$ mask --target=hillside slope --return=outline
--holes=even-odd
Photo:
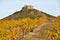
[[[47,22],[49,23],[44,23],[40,25],[36,28],[32,31],[34,32],[30,32],[22,39],[25,40],[50,40],[48,36],[48,31],[53,29],[54,27],[53,28],[54,23]]]
[[[16,40],[49,40],[48,35],[47,35],[47,29],[48,31],[50,30],[53,29],[54,22],[56,18],[55,16],[53,16],[46,13],[38,10],[39,10],[35,9],[32,7],[31,6],[28,6],[27,7],[26,6],[21,9],[21,10],[14,13],[12,15],[10,15],[2,19],[2,20],[8,20],[9,21],[9,20],[15,20],[14,22],[17,20],[18,20],[17,22],[21,22],[16,24],[18,24],[18,27],[20,27],[21,28],[22,25],[22,28],[27,26],[29,30],[29,32],[27,32],[27,34],[23,37],[22,36],[19,36]],[[33,28],[33,26],[35,26],[35,25],[32,25],[34,23],[34,24],[39,24],[37,27]],[[33,29],[32,29],[32,31],[29,29],[29,26],[32,26]],[[28,31],[27,29],[26,31]],[[30,9],[30,8],[32,8]],[[40,19],[38,20],[38,19]],[[20,23],[22,23],[20,24]],[[23,35],[23,33],[22,34]],[[22,22],[21,21],[22,21]],[[9,23],[9,22],[8,22]],[[14,24],[14,23],[13,23]],[[40,24],[39,23],[40,23]],[[31,25],[30,24],[31,24]],[[12,27],[12,26],[11,26]],[[16,27],[17,27],[17,26]],[[14,28],[14,27],[13,27]],[[12,30],[12,29],[11,29]]]
[[[2,19],[6,20],[4,19],[8,20],[12,20],[11,19],[17,20],[23,18],[27,18],[28,17],[32,19],[37,18],[43,17],[43,16],[47,18],[49,20],[57,18],[56,17],[48,14],[44,12],[40,11],[36,9],[28,9],[28,6],[27,8],[23,7],[22,10],[16,12],[11,15],[4,18]]]

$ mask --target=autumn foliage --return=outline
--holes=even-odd
[[[55,21],[54,26],[54,27],[50,32],[49,30],[49,34],[50,40],[60,40],[60,16],[58,16]]]
[[[40,18],[38,18],[32,19],[28,18],[24,18],[17,20],[0,20],[0,40],[16,40],[22,35],[23,36],[28,33],[28,32],[33,31],[34,27],[35,29],[36,27],[44,22],[47,22],[47,19],[44,17]]]

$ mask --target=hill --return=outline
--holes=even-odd
[[[45,13],[46,12],[40,11],[34,8],[33,6],[30,5],[25,5],[24,7],[23,6],[21,10],[14,13],[12,15],[10,15],[2,19],[2,21],[0,20],[0,26],[1,26],[0,28],[2,28],[2,30],[4,30],[4,32],[2,31],[3,33],[5,33],[4,35],[6,36],[6,38],[8,38],[7,36],[9,36],[9,40],[51,40],[48,38],[48,31],[52,30],[54,28],[54,23],[56,18],[55,16],[50,15],[51,14]],[[8,30],[12,30],[8,33]],[[8,33],[9,35],[5,35],[6,34]],[[3,25],[3,29],[1,25]],[[6,27],[8,30],[6,30]],[[21,32],[21,35],[20,35],[20,32]],[[10,34],[12,37],[10,37]],[[4,38],[4,37],[1,37]],[[6,32],[7,31],[7,33]],[[12,33],[11,32],[12,31]],[[15,32],[17,32],[15,33]],[[3,35],[3,34],[1,33]],[[16,34],[16,33],[18,33]],[[1,24],[2,23],[2,24]],[[15,29],[16,29],[16,30]],[[6,31],[5,31],[6,30]],[[14,30],[15,30],[15,31]],[[13,33],[14,33],[14,34]]]
[[[7,17],[3,18],[4,19],[8,20],[15,19],[15,20],[28,17],[32,19],[37,18],[43,17],[44,16],[48,19],[50,20],[56,18],[55,16],[50,15],[46,13],[33,8],[33,5],[32,7],[29,5],[27,5],[23,7],[22,10],[18,11]]]

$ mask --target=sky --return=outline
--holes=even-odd
[[[35,9],[45,12],[51,15],[56,16],[60,15],[60,0],[0,0],[0,18],[3,18],[12,14],[17,11],[21,10],[24,5],[33,5]]]

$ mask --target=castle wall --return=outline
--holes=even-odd
[[[21,9],[34,9],[32,5],[26,5]]]

